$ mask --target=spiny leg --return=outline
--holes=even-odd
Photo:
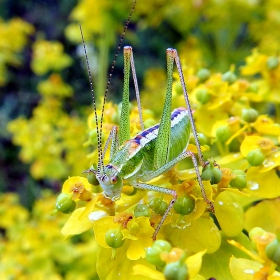
[[[202,182],[199,170],[197,161],[195,155],[190,151],[186,151],[186,152],[191,158],[192,159],[196,174],[197,178],[201,191],[203,197],[205,202],[209,205],[210,210],[214,215],[214,211],[215,212],[213,203],[208,199],[206,194],[205,189]]]
[[[176,158],[169,162],[164,165],[157,170],[148,174],[149,175],[145,176],[144,181],[149,181],[155,178],[169,170],[179,162],[184,159],[188,157],[191,157],[194,166],[198,181],[201,191],[204,201],[208,204],[211,212],[214,213],[214,206],[212,202],[208,199],[202,182],[198,166],[195,156],[191,151],[184,151],[180,154],[176,157]]]
[[[176,49],[169,49],[173,56],[174,56],[176,65],[178,70],[179,75],[181,84],[183,89],[184,96],[187,106],[187,108],[190,120],[193,133],[198,153],[198,156],[200,164],[201,164],[204,168],[205,164],[200,146],[199,140],[198,139],[197,132],[193,116],[190,103],[186,86],[182,69],[179,57]]]
[[[155,169],[157,169],[164,165],[168,160],[169,151],[170,147],[170,138],[171,122],[171,118],[172,94],[173,72],[174,58],[167,50],[167,81],[166,96],[162,115],[156,140],[154,156],[154,165]]]
[[[120,126],[119,137],[121,146],[125,141],[126,141],[130,139],[130,125],[129,104],[129,85],[130,69],[130,65],[131,49],[129,48],[124,48],[124,84],[123,88],[122,105],[120,121]]]
[[[169,170],[176,164],[185,158],[190,157],[192,158],[193,163],[198,180],[198,181],[204,201],[209,205],[211,212],[215,213],[214,212],[214,206],[212,202],[208,199],[203,185],[201,180],[197,162],[195,156],[192,152],[188,151],[184,151],[177,157],[171,161],[165,164],[157,170],[148,174],[144,179],[145,181],[149,181],[157,177],[165,172]],[[135,188],[158,192],[171,195],[173,196],[166,211],[162,217],[153,235],[153,239],[155,240],[157,235],[167,216],[177,199],[177,194],[175,190],[172,190],[156,186],[143,183],[133,182],[132,184]]]
[[[144,183],[135,183],[132,185],[136,188],[151,191],[159,192],[165,194],[172,195],[173,197],[171,201],[170,202],[168,207],[157,226],[152,236],[153,240],[156,240],[156,237],[159,231],[167,217],[169,213],[177,199],[177,194],[175,190],[172,190],[160,187],[157,186]]]
[[[139,90],[137,78],[136,73],[133,56],[132,48],[128,46],[123,47],[126,48],[130,48],[131,53],[130,62],[131,66],[132,74],[133,77],[135,90],[138,107],[139,118],[140,120],[141,130],[143,131],[145,129],[144,126],[143,118],[142,109],[141,103]]]

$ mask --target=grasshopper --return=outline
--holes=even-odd
[[[157,192],[170,195],[172,198],[167,209],[156,228],[152,238],[155,240],[159,231],[177,198],[177,194],[175,190],[165,188],[149,184],[148,182],[171,169],[179,162],[185,158],[191,157],[204,200],[208,204],[211,211],[214,211],[214,207],[211,201],[207,197],[201,178],[196,157],[192,152],[187,150],[191,129],[193,133],[198,152],[199,163],[204,167],[208,162],[204,162],[197,134],[179,57],[175,49],[168,48],[166,52],[167,56],[167,83],[166,96],[162,115],[160,123],[148,128],[144,129],[139,92],[133,57],[132,47],[128,46],[124,46],[124,80],[121,115],[120,122],[119,133],[117,127],[113,128],[102,152],[102,123],[106,98],[112,74],[110,74],[105,93],[100,123],[99,125],[97,116],[96,105],[87,55],[85,47],[83,35],[81,31],[90,83],[94,109],[98,144],[98,160],[97,169],[90,168],[84,173],[94,173],[99,183],[103,190],[103,195],[114,202],[120,198],[124,182],[138,189]],[[139,117],[142,129],[143,130],[130,140],[129,89],[130,67],[132,71],[138,105]],[[177,108],[171,114],[173,72],[174,60],[178,70],[187,108]],[[111,69],[112,72],[126,30],[136,2],[135,0],[124,29]],[[108,147],[111,141],[110,158],[109,162],[104,166],[104,156]]]

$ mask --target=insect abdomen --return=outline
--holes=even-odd
[[[127,150],[128,154],[127,160],[125,164],[121,167],[121,172],[123,176],[127,176],[130,172],[136,158],[138,162],[140,159],[144,159],[142,165],[137,173],[141,178],[141,175],[154,170],[154,152],[156,139],[158,134],[159,124],[145,130],[140,133],[134,138],[128,141],[123,149]],[[187,111],[185,108],[177,108],[172,112],[171,117],[171,128],[169,154],[168,159],[165,161],[168,162],[177,157],[187,146],[189,141],[190,129],[190,124]]]

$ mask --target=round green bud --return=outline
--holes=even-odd
[[[76,208],[76,202],[72,200],[72,203],[70,207],[66,210],[62,211],[62,213],[67,214],[69,214],[73,212]]]
[[[223,143],[225,142],[230,138],[232,134],[230,128],[227,126],[220,126],[216,131],[216,136],[219,141]]]
[[[112,247],[110,248],[115,248],[115,249],[120,247],[124,244],[125,240],[123,239],[123,235],[121,231],[118,229],[111,229],[113,230],[108,230],[105,235],[105,240],[108,246]]]
[[[174,210],[179,214],[183,215],[187,215],[191,213],[194,209],[195,207],[195,203],[194,199],[188,196],[184,196],[186,197],[179,197],[176,201],[173,207],[174,207]]]
[[[247,154],[247,160],[251,166],[259,166],[264,162],[265,158],[264,154],[262,153],[260,149],[256,149],[251,151]]]
[[[278,57],[271,56],[270,58],[269,56],[266,62],[266,64],[269,70],[272,70],[277,68],[279,64],[279,60]]]
[[[172,248],[171,244],[167,241],[163,240],[156,240],[153,244],[153,246],[152,247],[157,249],[161,252],[170,252]]]
[[[247,186],[246,175],[244,171],[242,170],[235,170],[232,172],[235,176],[236,174],[236,177],[230,181],[230,186],[235,188],[242,189],[246,187]]]
[[[148,217],[149,215],[149,209],[148,205],[144,204],[139,204],[135,207],[134,212],[134,216],[137,217],[143,216]]]
[[[197,91],[196,92],[196,97],[198,101],[202,104],[204,104],[208,103],[211,98],[211,95],[209,94],[207,89],[201,89]]]
[[[62,193],[57,197],[56,204],[56,208],[57,210],[62,212],[67,210],[71,208],[73,200],[72,201],[72,196],[70,195],[72,194]]]
[[[280,244],[278,240],[277,241],[277,237],[276,239],[272,241],[272,242],[267,245],[265,251],[268,258],[279,266],[280,264]]]
[[[208,80],[211,74],[210,70],[206,68],[203,68],[201,69],[197,72],[197,75],[200,81],[203,82],[207,80],[207,78]]]
[[[266,231],[259,227],[255,227],[249,231],[249,237],[252,241],[255,237],[265,235],[266,233]]]
[[[259,115],[258,111],[252,108],[247,108],[249,109],[243,109],[242,112],[242,116],[241,116],[244,121],[249,122],[253,122],[257,119]]]
[[[249,87],[247,88],[246,92],[252,92],[257,93],[259,89],[259,85],[256,83],[250,83]]]
[[[197,135],[200,145],[204,145],[207,144],[208,140],[206,136],[202,133],[197,133]],[[189,143],[196,145],[194,144],[196,144],[195,141],[193,134],[191,132]]]
[[[164,275],[166,280],[188,280],[189,278],[189,276],[188,269],[185,263],[180,263],[180,261],[176,261],[178,262],[173,262],[166,265],[164,269]]]
[[[205,166],[202,171],[201,178],[203,180],[210,180],[211,185],[212,184],[216,184],[220,182],[222,178],[222,173],[220,169],[214,167],[213,164],[209,164]]]
[[[87,179],[89,183],[95,186],[98,186],[99,185],[99,181],[97,180],[96,176],[93,172],[89,172],[87,175]]]
[[[222,80],[228,82],[230,84],[234,83],[237,79],[236,75],[232,72],[230,71],[226,72],[222,75]]]
[[[150,201],[149,206],[154,212],[162,216],[166,211],[168,207],[168,204],[166,202],[159,198],[155,198]]]
[[[166,264],[165,263],[162,259],[161,261],[160,255],[161,251],[158,248],[150,247],[146,249],[146,260],[150,263],[157,266],[158,267],[162,267]]]
[[[221,181],[222,177],[222,171],[220,169],[216,168],[215,167],[212,171],[213,174],[211,179],[210,182],[212,184],[217,184]]]

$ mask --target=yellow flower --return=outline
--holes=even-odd
[[[60,42],[54,42],[43,40],[39,40],[41,41],[36,41],[33,45],[33,56],[31,64],[31,67],[35,74],[42,75],[46,74],[49,70],[57,71],[61,70],[71,65],[72,61],[71,57],[64,53],[63,46]]]
[[[270,118],[265,115],[260,115],[257,119],[253,124],[253,126],[258,133],[262,134],[275,135],[279,135],[280,133],[280,124],[276,123]]]
[[[65,83],[63,81],[60,75],[58,74],[52,74],[48,79],[48,80],[40,82],[38,85],[38,91],[43,95],[54,95],[60,97],[67,97],[72,95],[73,91],[72,87]]]
[[[134,218],[127,223],[127,228],[123,229],[122,231],[124,238],[125,239],[129,239],[130,241],[129,246],[127,251],[127,255],[128,259],[133,260],[137,260],[137,259],[145,257],[145,248],[151,246],[153,242],[151,238],[154,232],[154,230],[150,224],[150,221],[148,217],[136,217],[138,218]]]
[[[241,66],[241,71],[242,75],[248,76],[249,75],[253,75],[257,73],[262,73],[265,68],[266,64],[267,56],[259,53],[257,49],[254,49],[252,55],[247,57],[245,60],[246,61],[246,65],[242,67]]]
[[[255,135],[251,136],[246,136],[241,145],[240,150],[241,153],[245,158],[250,151],[260,148],[259,149],[265,154],[269,154],[274,151],[277,147],[274,144],[270,139]]]

